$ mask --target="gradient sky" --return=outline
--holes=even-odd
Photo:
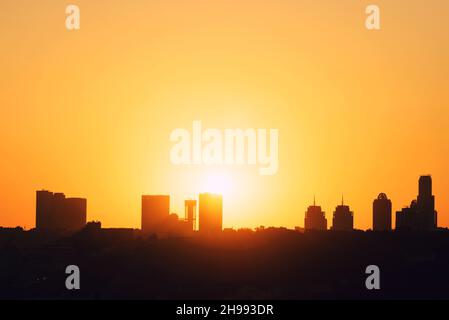
[[[354,213],[355,228],[371,228],[373,199],[381,192],[387,193],[397,211],[416,197],[419,174],[432,174],[440,226],[449,226],[449,0],[410,1],[306,0],[186,0],[128,1],[76,0],[81,10],[81,30],[73,32],[65,30],[65,8],[68,2],[56,0],[0,0],[0,195],[0,225],[35,227],[35,190],[42,188],[88,198],[88,220],[101,220],[105,227],[140,227],[140,198],[142,194],[172,194],[172,211],[183,216],[183,200],[224,180],[224,227],[303,226],[305,211],[315,194],[331,225],[332,212],[343,194]],[[225,128],[279,128],[279,173],[273,176],[259,176],[256,167],[176,167],[169,162],[169,133],[176,128],[191,128],[192,120],[201,120],[204,127]],[[381,31],[369,31],[364,28],[365,6],[371,3],[379,4],[381,11]]]

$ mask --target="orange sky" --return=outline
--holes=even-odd
[[[379,192],[385,192],[393,200],[393,209],[398,210],[416,197],[419,174],[432,174],[440,227],[449,225],[449,4],[446,0],[415,1],[247,0],[188,0],[123,1],[77,0],[81,10],[81,30],[73,32],[64,29],[66,1],[52,0],[0,1],[0,149],[0,225],[34,227],[35,190],[42,188],[88,198],[88,220],[101,220],[106,227],[140,227],[140,198],[141,194],[172,194],[172,211],[182,215],[184,198],[214,186],[215,180],[224,182],[224,227],[303,226],[304,212],[315,194],[331,225],[331,214],[343,195],[355,214],[355,227],[365,229],[371,227],[372,202]],[[169,133],[176,128],[191,128],[193,120],[201,120],[205,128],[279,128],[279,172],[273,176],[260,176],[255,166],[224,167],[174,166],[169,162]],[[364,28],[365,5],[377,3],[381,10],[381,31],[369,31]]]

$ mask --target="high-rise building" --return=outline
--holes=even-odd
[[[332,230],[341,231],[352,231],[353,229],[353,212],[351,211],[350,210],[349,206],[344,205],[343,198],[342,200],[342,204],[337,206],[335,211],[334,212],[333,217],[333,221]]]
[[[67,217],[67,223],[71,230],[80,230],[85,227],[86,223],[87,200],[83,198],[65,198],[65,210]]]
[[[170,195],[142,195],[141,220],[141,227],[142,231],[147,232],[157,232],[164,231],[164,226],[169,218],[170,202]]]
[[[217,194],[205,193],[199,195],[199,232],[216,232],[222,230],[222,219],[223,215],[222,210],[222,196]]]
[[[316,206],[315,202],[315,198],[312,206],[309,206],[306,212],[305,217],[305,230],[327,230],[327,219],[325,218],[325,214],[322,210],[320,206]]]
[[[396,212],[396,230],[433,230],[437,228],[437,213],[435,210],[435,199],[432,193],[432,180],[430,175],[419,177],[419,187],[417,199],[412,201],[409,207],[404,208],[400,211]]]
[[[36,191],[36,229],[51,229],[53,225],[54,217],[53,193],[45,190]]]
[[[36,191],[36,228],[41,230],[79,231],[86,225],[87,200],[83,198],[66,198],[63,193],[54,193],[44,190]]]
[[[195,230],[196,228],[196,211],[197,201],[195,200],[185,200],[185,219],[189,224],[191,226],[191,230]]]
[[[426,213],[431,213],[428,218],[432,220],[435,206],[435,199],[432,193],[432,181],[431,176],[421,176],[419,179],[419,187],[417,199],[417,204],[420,211]]]
[[[373,231],[390,231],[392,228],[391,218],[392,214],[392,205],[391,200],[389,200],[385,193],[380,193],[373,203]]]

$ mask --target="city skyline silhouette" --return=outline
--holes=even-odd
[[[5,18],[0,21],[4,36],[1,40],[0,66],[3,71],[1,95],[0,142],[4,156],[0,158],[1,182],[0,222],[3,226],[34,227],[35,191],[44,188],[89,199],[90,220],[101,220],[104,226],[138,228],[140,224],[140,198],[142,194],[169,194],[173,197],[172,210],[183,215],[185,199],[204,191],[222,193],[225,200],[224,227],[257,227],[260,223],[291,228],[302,225],[305,212],[315,193],[331,226],[333,212],[343,193],[355,216],[354,228],[367,229],[372,227],[372,201],[382,191],[393,200],[393,211],[401,210],[415,194],[415,176],[433,173],[437,211],[449,213],[449,173],[447,148],[449,133],[449,92],[446,79],[448,73],[449,3],[438,1],[414,4],[411,13],[403,9],[411,6],[406,0],[400,0],[380,5],[390,19],[381,30],[367,30],[364,23],[366,5],[356,1],[342,5],[330,0],[312,2],[268,0],[263,6],[255,2],[233,3],[222,0],[206,3],[176,4],[131,0],[125,8],[117,3],[108,3],[106,13],[101,0],[81,1],[81,29],[70,31],[65,28],[65,4],[31,2],[25,4],[1,2],[0,9]],[[203,127],[223,132],[228,129],[274,129],[279,131],[279,167],[274,175],[261,177],[258,171],[267,165],[248,164],[246,157],[241,165],[174,165],[170,160],[170,151],[175,143],[169,137],[174,130],[187,128],[194,143],[192,124],[200,120]],[[441,215],[439,226],[449,226],[449,215]]]
[[[172,210],[172,195],[160,193],[140,195],[140,228],[106,226],[89,211],[89,199],[45,190],[35,190],[35,228],[25,230],[19,227],[8,228],[0,227],[0,257],[6,262],[0,275],[0,298],[13,299],[227,299],[397,299],[448,298],[449,274],[444,273],[449,267],[449,229],[437,225],[440,217],[435,209],[436,198],[431,175],[423,175],[415,182],[416,198],[397,211],[393,210],[394,198],[381,190],[372,198],[371,227],[365,231],[356,227],[355,222],[360,214],[343,195],[332,211],[327,213],[315,194],[303,217],[298,206],[295,210],[295,228],[265,224],[262,218],[256,228],[225,226],[225,215],[233,213],[225,210],[227,198],[223,194],[205,192],[183,198],[184,214]],[[64,286],[64,270],[69,265],[75,265],[83,271],[82,290],[70,293]],[[365,288],[365,268],[374,264],[382,269],[382,291],[372,292]]]
[[[398,225],[391,227],[391,200],[382,192],[373,201],[373,230],[364,231],[354,229],[352,224],[355,214],[343,199],[335,208],[332,219],[332,225],[328,226],[324,213],[316,200],[308,207],[304,221],[306,228],[289,229],[280,227],[261,226],[253,230],[246,228],[234,229],[222,227],[222,195],[206,193],[200,194],[198,199],[185,199],[185,218],[171,213],[169,195],[143,195],[141,201],[142,229],[103,227],[100,221],[88,221],[86,217],[86,199],[66,197],[63,193],[36,191],[36,218],[38,228],[26,231],[20,228],[0,228],[0,256],[4,262],[0,275],[0,299],[183,299],[413,299],[448,299],[449,274],[445,271],[449,268],[449,229],[437,227],[431,176],[420,176],[418,197],[411,205],[396,213]],[[82,289],[70,292],[63,286],[66,266],[74,264],[82,270]],[[365,285],[365,268],[373,265],[381,269],[381,290],[368,291]]]
[[[293,300],[295,316],[305,313],[295,300],[336,299],[449,299],[449,49],[449,1],[358,1],[222,0],[206,1],[78,0],[72,4],[61,0],[35,1],[0,0],[0,40],[0,153],[0,300],[46,299],[103,300],[111,299],[185,300]],[[81,273],[81,287],[68,287],[68,270]],[[154,313],[151,304],[145,305],[145,316]],[[379,283],[370,288],[369,278]],[[398,313],[411,308],[401,306]]]
[[[222,194],[200,193],[197,199],[185,199],[185,210],[183,218],[170,210],[170,195],[143,195],[141,207],[141,230],[147,233],[172,230],[184,235],[189,232],[204,229],[219,231],[223,231],[223,198]],[[412,200],[410,207],[404,207],[394,214],[392,210],[392,201],[382,191],[373,202],[372,225],[368,230],[379,231],[404,230],[414,231],[425,230],[434,230],[438,228],[435,206],[435,197],[432,190],[432,179],[430,175],[419,177],[419,187],[417,200]],[[84,228],[88,222],[87,213],[87,199],[81,198],[66,198],[65,194],[39,190],[36,194],[36,229],[45,230],[78,231]],[[342,194],[341,204],[336,206],[328,230],[345,231],[355,230],[354,223],[354,213],[345,202]],[[328,229],[326,214],[316,202],[316,196],[313,197],[313,204],[309,206],[304,217],[304,226],[295,226],[295,229],[302,228],[306,230],[323,231]],[[395,215],[395,227],[391,224]],[[215,198],[220,201],[215,204],[211,204],[216,202]],[[91,220],[93,222],[102,222]]]

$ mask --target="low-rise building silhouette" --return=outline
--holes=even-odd
[[[175,213],[171,213],[173,214],[170,214],[164,225],[164,230],[163,235],[168,237],[175,236],[173,237],[186,236],[191,235],[193,231],[192,224],[192,222],[187,220],[181,219],[179,219],[179,216]]]
[[[353,212],[351,211],[350,210],[349,206],[345,205],[343,199],[342,200],[342,204],[337,206],[335,211],[334,212],[333,217],[333,221],[332,230],[339,231],[352,231],[353,229]]]
[[[218,194],[204,193],[199,195],[199,232],[213,232],[222,231],[222,219],[223,215],[222,204],[222,196]]]
[[[145,234],[155,234],[160,237],[179,236],[183,236],[190,235],[194,229],[193,228],[194,212],[195,208],[193,207],[191,213],[190,211],[191,216],[189,216],[184,220],[179,219],[178,215],[174,213],[170,214],[170,195],[142,195],[142,218],[141,231]]]
[[[66,198],[63,193],[55,193],[45,190],[36,191],[36,229],[40,230],[59,231],[77,231],[82,229],[86,224],[87,199],[81,198]]]
[[[391,231],[392,227],[391,219],[392,213],[392,205],[391,200],[387,197],[385,193],[380,193],[373,203],[373,231]]]
[[[322,211],[321,206],[316,206],[315,202],[315,198],[312,206],[309,206],[305,214],[305,230],[327,230],[327,220],[325,217],[325,213],[326,212]]]
[[[419,188],[417,200],[412,201],[409,207],[404,208],[400,211],[396,212],[396,229],[400,231],[403,230],[415,231],[424,230],[435,230],[437,227],[437,213],[435,210],[435,199],[432,193],[432,180],[430,175],[419,177]]]

